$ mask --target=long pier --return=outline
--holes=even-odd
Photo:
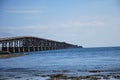
[[[16,37],[4,38],[0,38],[0,47],[1,45],[0,49],[1,47],[0,51],[4,51],[12,53],[27,52],[37,51],[50,50],[63,49],[68,48],[72,48],[74,47],[75,48],[79,46],[71,44],[65,42],[61,42],[47,39],[35,37],[29,36],[22,36],[20,37]]]

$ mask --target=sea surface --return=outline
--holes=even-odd
[[[18,77],[16,78],[18,79],[21,78],[20,80],[22,80],[22,78],[22,76],[28,76],[29,73],[29,76],[33,75],[35,76],[45,76],[53,74],[61,74],[69,76],[78,76],[95,75],[100,75],[109,74],[120,76],[120,47],[100,47],[98,48],[74,48],[57,50],[53,50],[34,52],[29,52],[28,55],[17,57],[10,58],[4,59],[0,59],[0,78],[11,80],[15,80],[12,78],[19,75],[21,75],[21,77]],[[42,80],[42,77],[40,79],[41,80]],[[32,78],[31,80],[33,80]],[[10,76],[7,76],[8,75]],[[38,79],[39,80],[39,77]]]

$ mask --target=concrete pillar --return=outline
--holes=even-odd
[[[35,46],[33,46],[33,51],[35,51]]]
[[[7,50],[9,53],[9,42],[7,42]]]
[[[27,50],[29,53],[30,51],[30,47],[28,45]]]
[[[11,46],[12,48],[11,44],[11,41],[9,41],[8,44],[9,52],[11,52]]]
[[[6,42],[2,42],[2,49],[3,51],[7,51],[7,43]]]
[[[43,48],[41,45],[41,50],[42,52]]]
[[[22,48],[22,52],[25,52],[25,39],[22,39],[20,43],[20,45]]]
[[[44,50],[46,50],[46,46],[45,45]]]
[[[12,41],[9,41],[9,47],[13,47]]]
[[[0,41],[0,51],[2,51],[2,43]]]
[[[20,52],[20,40],[18,40],[18,52]]]
[[[25,47],[22,47],[22,51],[25,52]]]
[[[39,46],[37,46],[38,51],[40,51],[39,48]]]
[[[11,42],[13,43],[13,54],[15,51],[15,41]]]

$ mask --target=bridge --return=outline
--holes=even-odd
[[[14,37],[4,38],[0,38],[0,43],[1,49],[0,51],[6,51],[12,53],[28,52],[36,51],[51,50],[62,49],[71,48],[75,48],[79,46],[71,44],[65,42],[61,42],[47,39],[35,37],[29,36],[20,36],[18,37]]]

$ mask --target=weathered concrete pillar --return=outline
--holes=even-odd
[[[2,43],[0,41],[0,51],[2,51]]]
[[[7,51],[7,43],[6,42],[2,42],[2,49],[3,51]]]
[[[39,45],[39,51],[41,51],[41,47]]]
[[[33,46],[33,51],[35,51],[35,46]]]
[[[42,52],[43,48],[41,45],[41,50]]]
[[[37,46],[38,51],[40,51],[39,48],[39,46]]]
[[[12,48],[11,44],[11,41],[8,42],[9,52],[11,52],[11,46]]]
[[[22,47],[22,51],[25,52],[25,47]]]
[[[29,53],[30,51],[30,47],[28,45],[27,50]]]
[[[18,52],[20,52],[20,40],[17,40],[18,46]]]
[[[13,45],[13,54],[15,51],[15,45],[16,45],[15,41],[12,41]]]
[[[6,42],[6,46],[8,53],[9,51],[9,42]]]

